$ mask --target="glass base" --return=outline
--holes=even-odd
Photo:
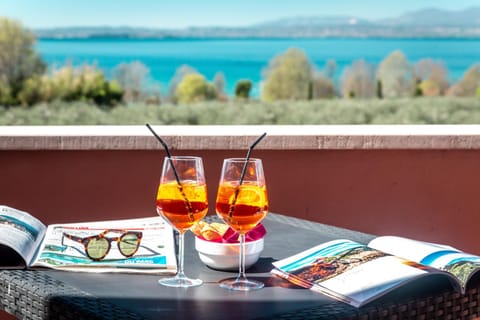
[[[260,289],[264,287],[264,283],[258,281],[245,279],[232,278],[230,279],[226,279],[221,281],[219,285],[221,288],[230,290],[239,291],[249,291],[256,290]]]
[[[201,285],[204,282],[200,279],[193,279],[186,277],[180,277],[176,276],[176,277],[167,278],[158,280],[158,283],[161,285],[171,287],[192,287]]]

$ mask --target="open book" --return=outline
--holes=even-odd
[[[97,222],[45,225],[29,213],[5,206],[0,206],[0,268],[18,268],[43,267],[73,271],[108,272],[130,272],[168,274],[175,273],[177,269],[173,229],[159,216],[145,218]],[[86,245],[91,254],[100,254],[92,258],[87,255]],[[93,236],[91,241],[85,240]],[[108,247],[108,238],[110,243]]]
[[[464,293],[469,280],[480,268],[480,257],[462,252],[452,247],[418,241],[400,237],[390,236],[382,236],[374,239],[367,245],[362,244],[347,240],[335,240],[317,246],[272,264],[276,267],[270,272],[295,284],[327,295],[350,304],[355,307],[359,307],[401,286],[421,277],[432,275],[442,275],[448,278],[457,291]]]

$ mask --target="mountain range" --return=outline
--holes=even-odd
[[[331,38],[336,37],[359,38],[472,38],[476,39],[480,38],[480,6],[458,11],[452,11],[429,8],[405,13],[392,18],[376,20],[368,20],[353,16],[304,16],[288,17],[243,27],[214,26],[210,27],[192,27],[180,29],[140,28],[134,27],[74,27],[42,29],[33,30],[40,39],[111,38],[166,39],[197,38]]]

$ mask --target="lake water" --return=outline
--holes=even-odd
[[[480,40],[434,39],[419,40],[403,39],[254,39],[204,40],[147,40],[125,39],[90,39],[86,40],[39,40],[36,47],[48,65],[62,65],[66,62],[71,62],[76,65],[87,63],[95,63],[109,75],[111,70],[118,64],[139,60],[149,68],[153,79],[161,84],[162,90],[166,92],[169,83],[177,68],[184,64],[191,65],[211,81],[217,71],[224,72],[227,84],[226,91],[232,96],[236,82],[241,79],[251,79],[254,84],[252,95],[258,97],[262,72],[272,58],[292,47],[303,49],[311,61],[321,70],[329,59],[335,60],[337,65],[335,77],[338,81],[345,67],[356,60],[363,59],[370,63],[377,65],[394,50],[401,50],[407,57],[410,62],[414,63],[424,58],[429,58],[442,61],[449,71],[450,81],[457,81],[469,67],[476,63],[480,63]]]

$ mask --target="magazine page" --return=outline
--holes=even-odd
[[[0,206],[0,238],[1,266],[27,266],[28,262],[31,260],[42,240],[46,229],[45,225],[27,212],[22,211],[6,206]],[[18,260],[15,251],[24,261],[14,261]]]
[[[476,271],[480,270],[480,257],[478,256],[462,252],[450,246],[425,242],[394,236],[384,236],[373,239],[369,244],[370,247],[410,260],[417,262],[421,264],[449,272],[459,280],[463,293],[469,279]]]
[[[160,217],[70,224],[57,224],[48,226],[44,240],[31,266],[52,268],[73,271],[106,272],[170,273],[176,273],[176,261],[173,228]]]
[[[437,272],[433,269],[423,267],[415,263],[379,251],[349,240],[335,240],[315,247],[288,258],[272,263],[276,268],[271,272],[296,284],[328,295],[358,307],[390,291],[395,288],[416,278]]]

